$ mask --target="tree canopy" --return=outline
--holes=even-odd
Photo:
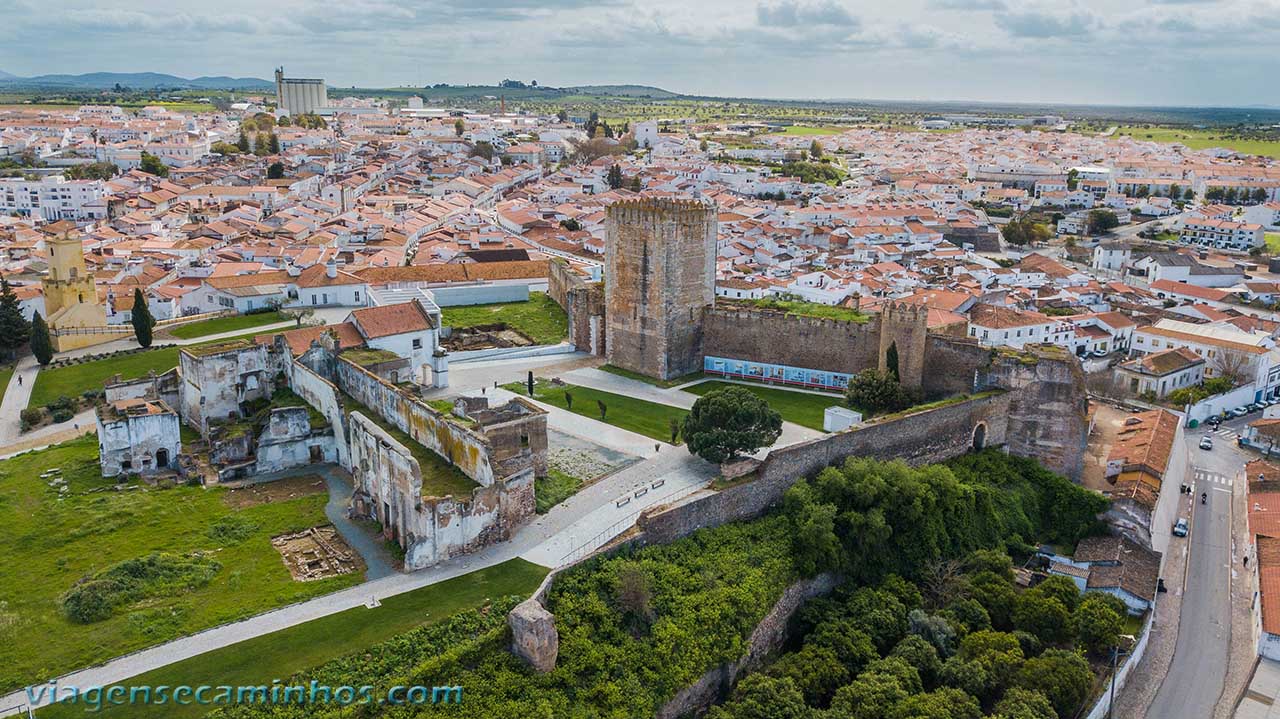
[[[682,432],[690,452],[712,463],[723,463],[743,454],[748,454],[773,444],[781,434],[782,420],[781,415],[769,407],[767,402],[744,387],[730,386],[710,392],[697,400],[683,422]]]

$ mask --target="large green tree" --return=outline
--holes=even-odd
[[[16,356],[17,350],[27,343],[30,338],[31,330],[31,325],[23,316],[19,300],[7,280],[0,280],[0,347],[9,358]]]
[[[682,432],[690,452],[710,462],[722,463],[771,445],[781,434],[782,416],[770,407],[767,402],[743,386],[730,386],[710,392],[696,401],[683,423]]]
[[[847,402],[853,407],[869,414],[876,414],[901,410],[911,406],[915,398],[902,387],[894,373],[890,370],[866,369],[851,378],[845,392]],[[896,359],[896,346],[894,353]]]
[[[160,158],[143,150],[140,157],[140,162],[139,169],[144,172],[159,177],[167,177],[169,174],[169,169]]]
[[[752,674],[741,680],[728,703],[712,708],[707,719],[809,719],[811,712],[798,688],[790,678],[775,678],[760,674]]]
[[[1030,690],[1042,692],[1047,696],[1061,719],[1072,717],[1088,695],[1093,683],[1093,674],[1087,661],[1079,654],[1068,650],[1048,649],[1039,656],[1027,661],[1019,671],[1016,681],[1017,686]]]
[[[1112,210],[1098,209],[1094,209],[1089,212],[1087,217],[1086,230],[1087,234],[1094,235],[1107,232],[1120,225],[1117,215]]]
[[[47,324],[38,311],[33,314],[30,345],[33,354],[41,365],[48,365],[53,355],[53,348]]]
[[[140,346],[144,348],[150,347],[153,337],[152,333],[155,321],[149,309],[141,288],[135,288],[130,320],[135,332],[135,337]]]
[[[607,173],[606,179],[608,186],[612,189],[619,189],[623,186],[624,178],[620,166],[615,164],[610,167]]]

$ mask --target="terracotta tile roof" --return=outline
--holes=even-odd
[[[1130,370],[1159,377],[1181,371],[1198,364],[1204,364],[1205,360],[1190,349],[1185,347],[1168,350],[1164,350],[1139,357],[1121,363],[1123,367]]]
[[[1178,416],[1162,408],[1136,414],[1127,419],[1119,432],[1108,457],[1108,461],[1123,461],[1124,471],[1146,471],[1162,479],[1172,454],[1179,425]]]
[[[352,312],[349,321],[354,322],[364,339],[372,339],[405,333],[432,329],[431,319],[418,302],[404,302],[404,303],[359,309]]]
[[[1124,537],[1107,535],[1082,539],[1078,544],[1073,559],[1079,563],[1091,564],[1087,589],[1120,589],[1147,601],[1153,601],[1156,593],[1161,555]]]
[[[421,282],[432,283],[465,282],[479,280],[520,279],[534,279],[547,277],[549,273],[549,260],[530,260],[526,261],[453,264],[435,264],[393,267],[369,267],[352,270],[352,273],[371,284],[395,282]]]
[[[311,342],[327,332],[333,333],[337,339],[339,348],[344,349],[364,345],[364,340],[356,326],[348,322],[334,325],[323,325],[294,329],[279,333],[257,335],[254,339],[259,344],[267,345],[271,344],[276,336],[282,334],[291,351],[294,356],[299,356],[309,349]]]
[[[1054,319],[1037,312],[1023,312],[988,304],[980,304],[974,306],[970,311],[969,319],[971,323],[980,327],[991,329],[998,329],[1039,325],[1053,323]]]
[[[1280,634],[1280,538],[1261,536],[1256,537],[1261,617],[1262,631],[1271,634]]]

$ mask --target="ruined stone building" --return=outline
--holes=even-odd
[[[607,210],[605,303],[608,341],[606,353],[612,365],[664,380],[702,370],[703,314],[714,302],[717,218],[714,204],[697,200],[647,198],[615,202]]]
[[[336,463],[351,472],[354,484],[352,515],[379,522],[386,537],[404,547],[406,569],[420,568],[507,538],[534,515],[534,481],[547,473],[547,425],[545,412],[522,398],[491,407],[485,398],[462,399],[447,411],[425,402],[407,382],[411,359],[366,343],[365,339],[400,335],[412,342],[412,333],[428,327],[415,304],[396,309],[372,307],[343,325],[317,330],[307,328],[271,336],[183,349],[177,371],[108,387],[109,403],[99,410],[104,473],[137,472],[174,461],[179,452],[179,417],[158,396],[171,394],[183,421],[201,432],[199,473],[203,482],[225,481],[319,463]]]
[[[136,474],[142,475],[173,469],[181,450],[179,417],[164,401],[135,398],[103,402],[96,408],[96,418],[101,470],[104,477]]]

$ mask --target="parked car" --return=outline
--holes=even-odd
[[[1199,443],[1199,448],[1203,450],[1212,450],[1213,446],[1212,439],[1208,436],[1203,436]]]
[[[1097,358],[1104,358],[1109,354],[1105,351],[1097,350],[1091,353],[1092,357]]]
[[[1248,408],[1244,406],[1240,406],[1233,409],[1232,412],[1232,417],[1241,417],[1245,415],[1249,412]]]
[[[1189,534],[1189,527],[1186,519],[1179,518],[1173,526],[1172,532],[1174,536],[1185,537]]]
[[[1255,402],[1248,406],[1251,411],[1260,411],[1265,408],[1266,405],[1260,402]]]
[[[1222,419],[1220,416],[1214,415],[1207,418],[1205,422],[1209,425],[1216,429],[1221,425]]]

